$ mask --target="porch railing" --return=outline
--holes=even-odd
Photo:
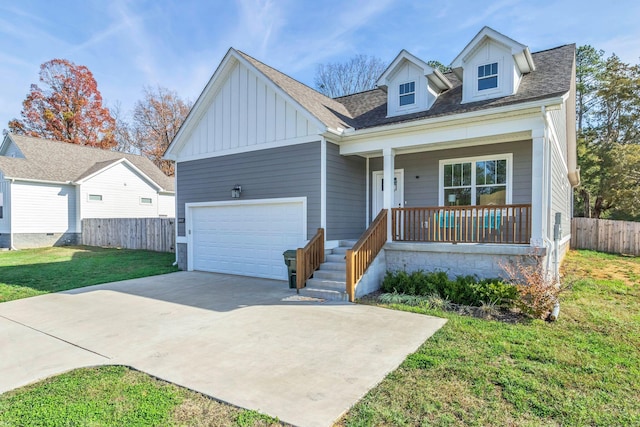
[[[512,244],[528,244],[531,236],[531,204],[513,204],[511,205],[469,206],[399,208],[392,208],[392,233],[394,241],[413,242],[489,243]]]
[[[325,257],[324,244],[324,228],[319,228],[316,234],[307,244],[304,248],[298,248],[296,252],[296,288],[300,289],[304,288],[307,280],[313,275],[314,271],[318,269],[321,263],[324,262]]]
[[[347,250],[346,257],[346,291],[352,303],[355,299],[355,289],[357,284],[380,251],[386,242],[387,238],[387,225],[388,211],[383,208],[352,249]]]

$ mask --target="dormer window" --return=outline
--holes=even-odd
[[[411,105],[415,104],[415,81],[404,83],[399,85],[399,106],[404,106]]]
[[[498,62],[482,65],[478,67],[478,91],[489,89],[498,88]]]

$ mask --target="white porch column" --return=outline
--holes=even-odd
[[[545,193],[547,174],[545,170],[546,146],[544,128],[539,128],[532,131],[532,172],[531,225],[531,237],[530,244],[535,247],[544,247],[544,237],[546,234],[546,223],[545,219],[546,207],[546,200]]]
[[[391,148],[383,148],[383,208],[387,210],[388,214],[387,229],[387,240],[392,242],[391,213],[391,209],[394,203],[394,188],[393,184],[394,182],[395,160],[395,150]]]

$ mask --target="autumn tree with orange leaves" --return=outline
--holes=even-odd
[[[115,122],[107,108],[102,106],[102,98],[92,73],[86,66],[80,66],[64,59],[55,59],[41,64],[39,78],[44,87],[43,89],[34,83],[23,104],[22,118],[9,121],[9,129],[13,133],[102,148],[110,148],[116,145],[114,134]]]

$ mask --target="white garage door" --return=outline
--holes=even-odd
[[[249,201],[238,204],[212,204],[204,206],[188,206],[191,213],[192,246],[190,268],[196,270],[287,280],[287,271],[282,255],[285,250],[300,247],[304,244],[306,231],[305,208],[303,201],[288,202],[263,200],[258,202]]]

